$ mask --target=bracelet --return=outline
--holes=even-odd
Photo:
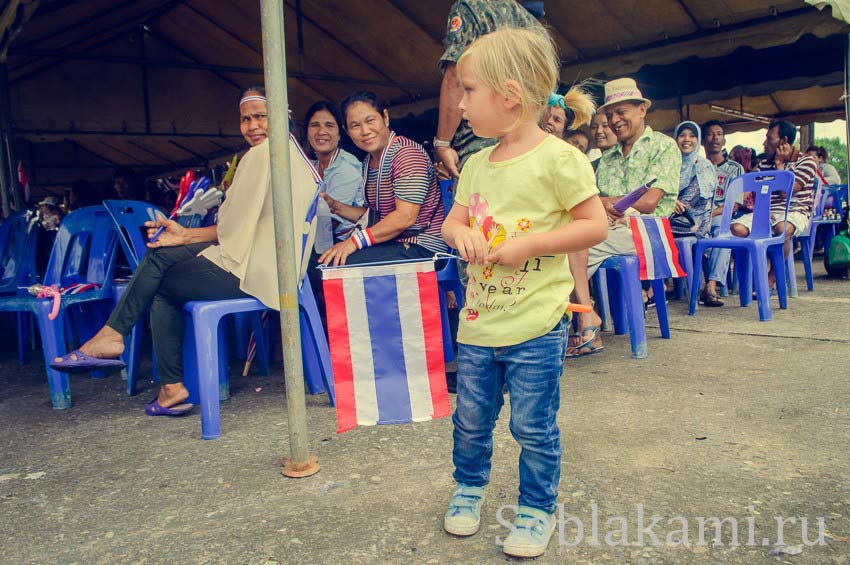
[[[358,250],[374,245],[374,239],[371,233],[371,229],[359,229],[354,231],[350,237],[350,239],[355,245]]]
[[[433,141],[433,145],[435,148],[446,147],[451,147],[451,141],[447,141],[441,140],[434,136]]]

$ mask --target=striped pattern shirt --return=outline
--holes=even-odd
[[[795,174],[795,182],[799,182],[804,187],[792,195],[789,206],[789,212],[797,212],[811,218],[814,195],[814,181],[816,177],[817,164],[814,158],[801,152],[798,158],[794,163],[787,163],[785,169]],[[784,213],[785,198],[784,194],[776,192],[772,194],[771,209],[772,213]],[[759,166],[759,171],[776,170],[773,162],[767,163],[762,162]]]
[[[380,186],[377,186],[378,170],[368,168],[369,158],[364,162],[366,181],[364,189],[366,203],[369,208],[378,212],[380,220],[396,209],[396,199],[421,206],[415,223],[408,231],[418,232],[412,235],[401,234],[394,241],[419,245],[435,252],[444,252],[448,249],[441,235],[441,227],[445,217],[436,174],[430,159],[422,146],[407,138],[395,135],[384,160]]]

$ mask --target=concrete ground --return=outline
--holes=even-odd
[[[506,560],[496,543],[513,513],[499,507],[516,503],[518,448],[506,428],[508,405],[496,429],[494,466],[480,533],[467,539],[449,537],[440,526],[451,491],[451,420],[354,430],[337,436],[334,415],[324,395],[307,398],[309,442],[323,469],[313,477],[296,480],[281,477],[281,458],[288,453],[287,417],[280,369],[270,377],[232,377],[232,399],[222,404],[222,438],[201,442],[199,415],[176,419],[146,417],[142,408],[155,389],[127,398],[119,375],[98,381],[82,375],[72,378],[73,408],[53,411],[40,362],[19,369],[11,351],[4,352],[0,366],[0,563],[422,563],[499,562]],[[630,360],[627,336],[605,335],[605,352],[567,363],[559,419],[564,448],[560,500],[564,506],[564,545],[556,537],[540,563],[844,563],[850,555],[850,282],[817,278],[815,293],[802,292],[784,312],[775,308],[773,322],[759,323],[756,307],[739,308],[732,297],[724,308],[699,310],[696,317],[687,317],[685,303],[671,302],[672,340],[660,339],[654,314],[649,314],[649,359]],[[784,555],[772,556],[778,536],[775,517],[784,518]],[[725,519],[719,541],[710,521],[700,542],[700,518]],[[739,545],[732,545],[732,520],[736,520]],[[655,517],[660,517],[651,531],[637,532]],[[803,543],[802,517],[807,523],[808,545]],[[579,520],[584,530],[580,544],[575,544]]]

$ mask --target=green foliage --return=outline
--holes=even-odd
[[[828,163],[832,164],[838,171],[843,183],[848,183],[848,159],[847,146],[838,138],[815,138],[814,145],[825,147],[828,155]]]

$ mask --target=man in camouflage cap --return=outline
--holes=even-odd
[[[543,16],[543,2],[518,2],[514,0],[457,0],[452,7],[448,19],[445,43],[446,47],[439,64],[443,77],[441,89],[437,135],[434,140],[434,153],[440,172],[445,176],[458,177],[460,169],[470,155],[485,147],[495,144],[496,140],[476,137],[467,122],[462,119],[462,113],[458,106],[463,94],[456,71],[456,64],[465,49],[477,38],[502,27],[535,28],[546,34],[544,27],[535,19]]]

